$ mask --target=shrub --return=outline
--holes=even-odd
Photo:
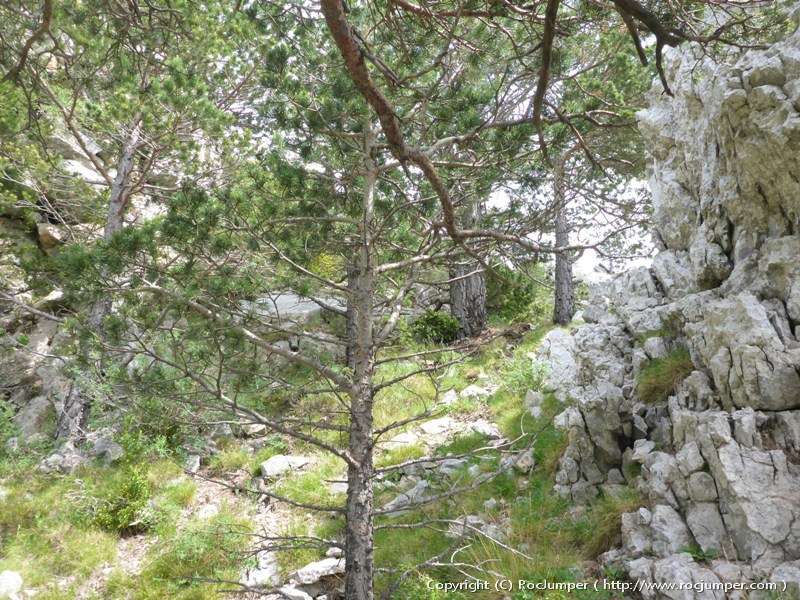
[[[676,385],[693,371],[693,365],[688,351],[684,348],[677,348],[665,357],[651,360],[640,372],[637,378],[637,394],[642,402],[653,403],[665,402],[674,392]]]
[[[539,390],[542,386],[546,372],[546,367],[541,363],[533,361],[527,354],[518,354],[506,362],[502,369],[502,377],[504,385],[511,393],[523,396],[530,390]]]
[[[444,344],[450,343],[457,339],[459,327],[459,323],[457,319],[448,313],[443,311],[428,310],[417,318],[412,325],[412,334],[419,342],[430,342]]]
[[[521,274],[503,266],[498,266],[487,274],[487,307],[504,319],[514,320],[515,318],[527,316],[528,309],[535,296],[535,288],[532,282]]]
[[[116,472],[111,477],[93,497],[91,510],[93,522],[99,527],[108,531],[117,532],[121,534],[131,534],[146,530],[151,526],[147,511],[152,493],[152,487],[146,476],[140,469],[131,467]]]

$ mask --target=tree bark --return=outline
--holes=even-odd
[[[373,581],[374,569],[373,494],[372,477],[374,473],[373,458],[373,390],[372,381],[374,366],[374,330],[372,308],[374,292],[374,266],[372,262],[371,224],[373,212],[376,172],[372,157],[372,134],[368,131],[365,147],[366,155],[365,189],[363,199],[363,218],[356,270],[352,281],[351,298],[353,313],[355,344],[352,354],[353,376],[350,404],[349,454],[354,461],[348,466],[348,488],[346,505],[345,584],[345,597],[349,600],[374,600]]]
[[[570,322],[575,312],[574,283],[572,273],[572,259],[568,251],[556,253],[554,281],[555,285],[553,322],[560,325],[565,325]],[[567,247],[569,243],[569,225],[566,207],[565,178],[564,171],[565,157],[563,156],[554,163],[553,174],[554,202],[557,211],[555,223],[555,241],[556,247]]]
[[[477,261],[471,261],[452,264],[449,269],[449,275],[451,282],[449,287],[451,315],[459,321],[459,330],[458,335],[460,339],[477,336],[486,328],[486,284],[485,275]],[[471,227],[477,222],[479,214],[477,202],[462,218],[462,226]]]
[[[451,266],[449,273],[451,279],[450,288],[450,300],[451,314],[459,321],[459,338],[464,338],[477,336],[485,329],[486,321],[486,288],[485,275],[482,271],[474,272],[481,267],[476,263],[462,263]]]
[[[141,120],[137,116],[119,158],[116,175],[111,186],[104,230],[104,240],[109,241],[124,225],[124,213],[131,195],[130,182],[137,148],[141,142]],[[81,441],[84,436],[91,406],[91,399],[77,382],[73,381],[68,393],[64,398],[63,407],[57,419],[56,440]],[[111,310],[111,298],[101,297],[92,304],[89,311],[89,325],[98,335],[102,335],[102,322]],[[89,361],[89,349],[83,342],[81,352],[85,360]],[[105,276],[104,272],[100,275]]]
[[[345,360],[346,364],[350,369],[354,369],[355,365],[355,355],[357,343],[357,334],[356,309],[354,299],[358,281],[358,265],[353,260],[346,265],[348,288],[351,292],[347,299],[346,312],[346,343]]]

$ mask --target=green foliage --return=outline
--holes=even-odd
[[[495,266],[487,275],[486,281],[487,305],[488,310],[503,319],[510,322],[528,320],[533,312],[537,312],[538,308],[532,306],[537,296],[537,285],[522,273],[511,269],[505,266]]]
[[[17,434],[17,429],[12,420],[14,413],[13,409],[9,402],[2,398],[0,398],[0,459],[9,452],[6,442]]]
[[[705,562],[707,563],[713,560],[719,556],[719,550],[712,548],[704,549],[695,543],[687,547],[681,548],[681,552],[689,553],[697,562]]]
[[[523,396],[530,390],[540,390],[546,373],[546,366],[540,363],[534,361],[525,353],[517,353],[509,360],[504,363],[502,367],[501,375],[503,383],[506,389],[515,394]]]
[[[122,534],[131,534],[147,530],[152,524],[152,515],[146,510],[152,495],[152,487],[145,474],[140,468],[130,467],[117,472],[93,492],[89,499],[90,504],[89,509],[92,520],[96,525],[105,530]]]
[[[693,364],[688,350],[682,347],[678,347],[666,356],[652,360],[641,370],[637,378],[637,394],[642,401],[648,403],[657,403],[666,401],[675,390],[677,384],[692,372]]]
[[[416,318],[412,324],[411,328],[413,336],[420,342],[429,342],[441,344],[447,344],[456,340],[458,335],[459,323],[457,319],[445,311],[429,310]]]
[[[227,448],[213,456],[210,462],[209,467],[213,473],[218,475],[235,471],[246,467],[250,463],[251,457],[243,448],[237,447]]]

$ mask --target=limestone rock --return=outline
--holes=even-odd
[[[657,556],[668,556],[689,547],[691,543],[691,538],[689,530],[681,517],[672,507],[665,505],[658,505],[653,509],[650,527],[653,533],[652,549]]]
[[[23,579],[19,573],[7,570],[0,573],[0,600],[4,599],[13,600],[22,600],[22,595]]]
[[[300,569],[293,574],[291,578],[301,585],[306,586],[317,583],[323,578],[343,574],[345,570],[345,560],[342,558],[330,557],[309,564]]]
[[[548,366],[545,377],[545,385],[555,392],[557,398],[562,401],[566,401],[569,388],[577,382],[578,369],[575,359],[575,343],[569,332],[561,329],[554,329],[548,333],[542,341],[537,352],[537,359]]]
[[[276,455],[263,462],[260,467],[262,475],[267,478],[275,478],[285,474],[290,471],[300,470],[307,466],[310,462],[309,458],[304,456],[286,455]]]

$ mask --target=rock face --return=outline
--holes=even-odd
[[[557,491],[578,503],[586,502],[623,480],[640,490],[644,506],[622,518],[623,547],[606,555],[633,578],[654,581],[798,580],[800,553],[800,113],[800,33],[796,33],[767,49],[733,53],[716,64],[690,44],[667,52],[664,65],[675,97],[663,94],[660,84],[654,84],[648,109],[639,114],[640,127],[648,145],[658,253],[651,267],[632,270],[595,289],[583,314],[586,324],[570,332],[552,332],[539,355],[550,366],[549,386],[568,407],[555,421],[570,439],[556,475]],[[688,353],[691,364],[661,397],[640,397],[642,376],[652,362]],[[723,598],[722,592],[684,592],[666,597],[648,590],[647,598]],[[709,559],[701,562],[686,552],[692,547]]]

